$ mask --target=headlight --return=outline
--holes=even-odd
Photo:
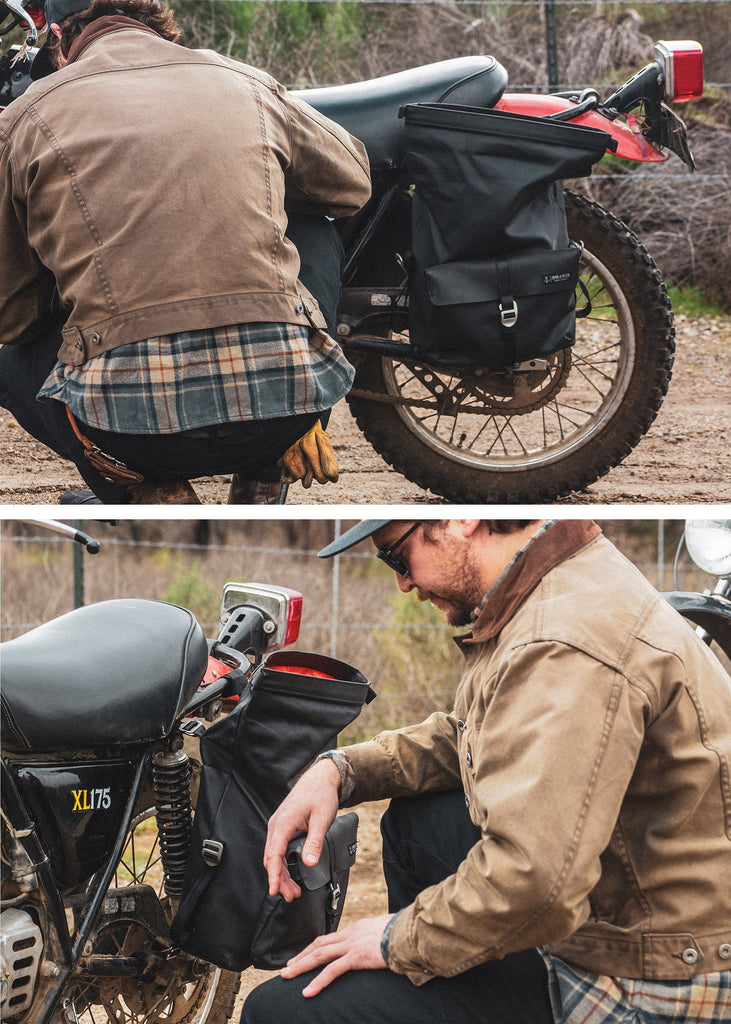
[[[722,577],[731,577],[731,520],[686,520],[685,529],[686,546],[692,559],[699,568],[713,576]]]

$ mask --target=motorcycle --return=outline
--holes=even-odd
[[[569,238],[582,247],[577,295],[577,325],[575,343],[548,356],[491,370],[446,368],[423,360],[408,339],[412,187],[397,110],[409,104],[458,104],[603,129],[610,134],[618,158],[655,163],[666,159],[665,146],[693,168],[684,125],[665,104],[703,93],[702,53],[697,43],[658,43],[655,60],[602,102],[594,89],[548,96],[506,93],[507,74],[495,57],[479,56],[458,58],[361,83],[298,93],[302,98],[360,138],[369,150],[374,186],[371,201],[342,227],[346,258],[338,339],[358,371],[347,401],[359,427],[378,453],[407,478],[455,502],[545,502],[592,483],[629,455],[651,425],[667,391],[674,357],[673,314],[661,273],[638,238],[608,210],[567,188],[564,193]]]
[[[169,938],[183,888],[200,772],[196,745],[209,723],[232,711],[257,665],[298,640],[303,596],[282,587],[232,582],[223,587],[220,636],[209,642],[191,613],[176,605],[141,599],[110,600],[81,607],[0,645],[2,676],[2,846],[0,922],[0,1004],[4,1019],[13,1024],[49,1024],[60,1010],[62,1024],[93,1024],[99,1020],[223,1024],[230,1019],[241,976],[181,951]],[[687,522],[684,541],[698,567],[719,577],[713,594],[673,591],[665,596],[674,607],[731,658],[731,520]],[[42,524],[97,552],[99,543],[73,527],[47,521]]]
[[[266,659],[297,642],[303,597],[297,592],[269,585],[227,583],[223,589],[219,638],[207,641],[192,613],[176,605],[141,599],[112,600],[83,606],[2,644],[2,897],[0,909],[0,1004],[4,1021],[45,1024],[60,1017],[62,1024],[91,1024],[98,1020],[226,1024],[231,1017],[241,974],[219,968],[174,946],[169,931],[182,894],[200,771],[196,746],[207,725],[233,710],[254,670]],[[100,545],[84,533],[60,523],[42,523],[95,551]]]
[[[725,658],[731,658],[731,520],[687,520],[676,554],[675,590],[664,594],[669,603],[684,617],[696,626],[696,632],[707,645],[717,644]],[[701,593],[680,590],[678,582],[678,566],[684,547],[695,566],[703,572],[716,578],[714,590]]]
[[[445,365],[430,358],[409,338],[410,302],[413,298],[412,241],[413,178],[410,171],[400,110],[415,105],[444,104],[606,131],[610,148],[619,159],[655,163],[668,159],[668,149],[694,168],[684,124],[667,105],[701,97],[703,90],[703,57],[700,43],[658,42],[654,60],[603,101],[595,89],[546,95],[507,93],[507,71],[492,55],[459,57],[358,83],[297,91],[293,93],[364,141],[372,165],[373,195],[362,211],[339,225],[345,252],[338,338],[357,372],[347,403],[361,431],[383,459],[411,481],[454,502],[522,503],[548,501],[586,487],[620,463],[636,446],[652,424],[667,391],[674,358],[673,313],[661,273],[639,239],[607,209],[569,189],[564,189],[568,236],[581,251],[575,341],[540,358],[519,359],[494,367]],[[0,60],[0,109],[27,89],[33,50],[21,56],[17,46]],[[37,38],[43,10],[29,0],[5,0],[6,25],[25,25],[31,47]]]

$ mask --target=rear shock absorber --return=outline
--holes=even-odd
[[[178,900],[181,895],[192,830],[191,778],[190,759],[183,750],[173,751],[160,751],[153,757],[153,780],[161,859],[164,873],[164,888],[170,900]]]

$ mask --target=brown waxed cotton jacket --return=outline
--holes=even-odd
[[[267,74],[214,52],[186,49],[127,19],[100,19],[69,65],[34,84],[0,116],[0,344],[31,341],[48,304],[55,276],[62,302],[71,308],[59,357],[72,366],[111,348],[157,335],[230,324],[268,321],[325,326],[316,302],[298,280],[299,261],[296,249],[286,238],[285,195],[303,211],[339,216],[355,213],[371,194],[365,147],[337,125],[291,95]]]
[[[592,523],[563,521],[551,526],[533,542],[490,597],[463,646],[467,664],[452,714],[434,714],[421,725],[379,735],[373,742],[348,747],[357,787],[349,802],[462,787],[482,838],[453,876],[426,890],[396,918],[388,942],[389,966],[419,984],[433,975],[454,976],[479,963],[538,945],[569,962],[596,974],[663,980],[682,979],[731,967],[731,680],[719,662],[681,618]]]

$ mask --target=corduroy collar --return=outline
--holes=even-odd
[[[477,616],[471,633],[454,638],[459,645],[484,642],[496,636],[512,617],[519,606],[547,573],[602,533],[600,529],[592,520],[556,520],[546,523],[514,557],[509,565],[486,594],[477,610]]]
[[[89,24],[72,43],[69,50],[68,59],[69,64],[77,60],[86,48],[99,37],[114,31],[127,28],[134,28],[157,35],[160,35],[155,30],[134,19],[121,15],[109,15],[97,19]]]

